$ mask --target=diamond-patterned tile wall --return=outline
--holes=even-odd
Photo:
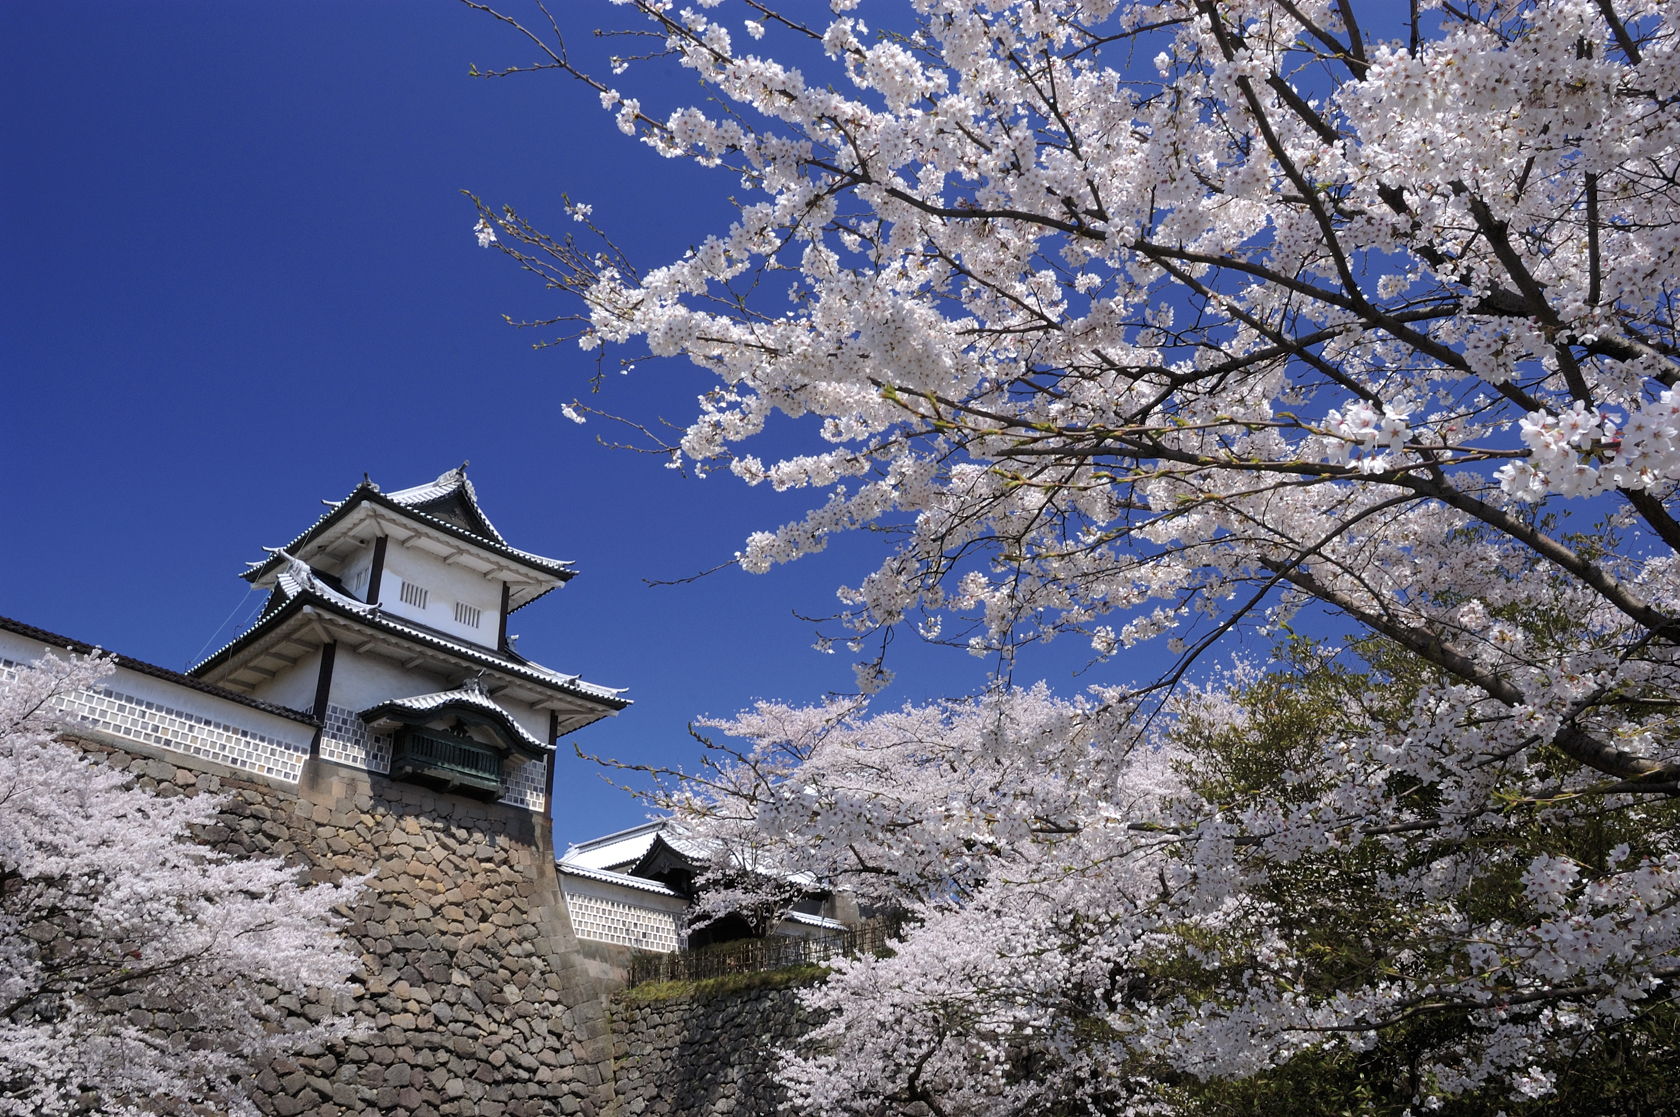
[[[627,901],[578,891],[562,876],[563,891],[574,932],[578,938],[609,942],[648,951],[671,952],[678,949],[677,913],[656,908],[639,906]]]
[[[356,712],[345,707],[329,704],[323,722],[321,745],[321,755],[324,759],[380,773],[390,773],[393,737],[389,734],[372,734]]]
[[[503,780],[504,793],[499,802],[522,807],[539,813],[546,809],[546,763],[540,760],[521,763],[516,758],[504,763]]]
[[[192,712],[139,698],[105,686],[63,695],[56,703],[71,721],[115,737],[196,756],[239,769],[296,783],[309,747],[272,738]],[[18,664],[0,658],[0,677],[12,679]]]

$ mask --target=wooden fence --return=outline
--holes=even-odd
[[[692,951],[661,953],[638,953],[632,956],[628,984],[632,986],[657,982],[702,980],[732,974],[765,971],[789,966],[821,964],[838,957],[854,957],[865,953],[879,955],[890,952],[887,944],[901,933],[899,920],[875,920],[842,933],[803,938],[775,936],[722,943]]]

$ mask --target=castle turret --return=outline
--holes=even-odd
[[[257,699],[313,714],[321,724],[314,751],[323,760],[537,810],[545,809],[556,739],[627,706],[621,692],[542,666],[519,655],[507,633],[508,616],[572,579],[572,564],[512,548],[484,515],[463,465],[427,484],[386,494],[367,479],[300,535],[242,575],[271,594],[259,620],[234,640],[189,670],[188,674]]]

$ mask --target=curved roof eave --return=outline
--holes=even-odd
[[[392,498],[367,482],[362,482],[344,499],[288,544],[274,550],[268,558],[243,572],[240,577],[254,583],[265,577],[285,561],[282,552],[294,554],[316,537],[347,517],[353,509],[365,503],[371,503],[463,542],[563,582],[568,581],[578,573],[567,560],[558,560],[532,554],[477,534],[449,521],[430,515]]]
[[[417,716],[455,709],[474,711],[481,717],[494,717],[510,737],[518,741],[534,756],[543,757],[555,751],[553,746],[539,740],[512,718],[510,714],[481,691],[465,686],[453,690],[386,700],[357,713],[362,720],[370,723],[394,711],[401,711]]]
[[[629,707],[634,701],[619,697],[623,690],[585,682],[576,676],[563,676],[524,662],[513,662],[491,653],[410,627],[386,615],[377,607],[335,598],[311,588],[299,588],[289,599],[231,642],[188,669],[187,675],[199,676],[231,658],[239,649],[272,631],[307,606],[319,607],[348,621],[365,625],[379,632],[424,644],[468,660],[476,665],[505,673],[550,689],[585,698],[616,711]]]
[[[556,862],[556,869],[561,873],[665,896],[686,902],[686,898],[679,893],[660,882],[582,865],[574,862]]]
[[[269,714],[317,728],[321,724],[312,714],[261,700],[205,681],[185,673],[178,672],[121,654],[109,653],[116,666],[229,701]],[[98,646],[59,635],[0,615],[0,628],[53,647],[65,649],[73,654],[85,656],[103,650]]]

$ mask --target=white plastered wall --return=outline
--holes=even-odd
[[[438,630],[482,646],[495,648],[499,633],[502,582],[461,566],[451,566],[439,558],[416,547],[404,547],[393,540],[387,547],[380,588],[381,603],[385,611],[394,616],[412,619]],[[428,590],[427,607],[423,610],[401,601],[401,587],[405,580]],[[480,624],[474,627],[456,622],[454,605],[458,602],[480,609]]]
[[[496,701],[510,716],[516,722],[540,741],[548,743],[550,720],[549,711],[535,709],[523,703],[497,696]]]
[[[447,679],[427,672],[406,669],[394,660],[368,652],[360,655],[341,641],[335,657],[329,700],[333,704],[359,711],[388,700],[438,692],[451,688]]]
[[[312,712],[319,679],[321,653],[317,651],[305,656],[294,665],[253,689],[252,696],[266,702],[306,712]]]
[[[345,562],[337,573],[340,580],[356,599],[366,601],[367,582],[371,570],[374,546],[370,544],[353,553]]]

